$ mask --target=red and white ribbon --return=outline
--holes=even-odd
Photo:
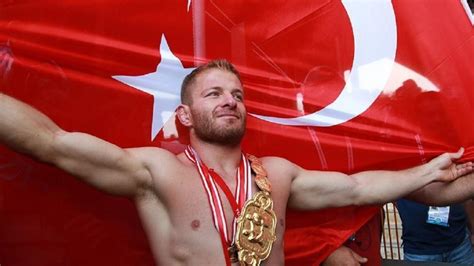
[[[227,248],[231,246],[235,241],[236,221],[245,203],[252,195],[252,179],[250,163],[243,153],[240,162],[236,175],[236,187],[233,195],[225,182],[213,169],[209,169],[200,159],[195,150],[189,145],[185,151],[185,153],[188,159],[194,163],[199,174],[204,188],[207,195],[212,214],[213,221],[216,228],[220,235],[225,257],[228,265],[230,265],[230,262]],[[229,234],[223,204],[217,186],[219,186],[226,196],[232,208],[234,214],[232,231],[229,237]]]

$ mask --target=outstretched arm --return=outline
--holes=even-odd
[[[97,188],[110,193],[131,196],[137,195],[142,190],[151,185],[151,176],[144,164],[138,157],[139,151],[122,149],[112,144],[90,135],[82,133],[70,133],[63,130],[43,114],[31,107],[6,95],[0,93],[0,141],[14,150],[27,154],[39,160],[53,164]]]
[[[446,153],[437,157],[426,164],[416,167],[400,171],[368,171],[355,174],[350,176],[341,173],[331,172],[310,171],[299,168],[291,185],[291,193],[289,201],[289,205],[294,208],[307,210],[352,205],[359,205],[378,204],[388,202],[404,196],[434,181],[441,181],[445,182],[453,180],[472,171],[473,167],[471,162],[457,165],[453,162],[461,157],[463,153],[463,148],[456,153]]]

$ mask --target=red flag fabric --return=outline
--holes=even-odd
[[[471,65],[474,58],[474,31],[472,15],[462,1],[386,1],[278,1],[147,1],[110,0],[94,1],[65,1],[0,1],[0,80],[2,91],[38,108],[67,130],[87,132],[123,147],[158,146],[177,152],[182,151],[185,140],[181,131],[176,128],[173,112],[179,101],[179,85],[183,77],[198,65],[210,59],[225,58],[233,62],[242,73],[249,116],[244,150],[259,156],[272,155],[285,157],[309,169],[342,171],[348,174],[368,169],[400,169],[420,164],[445,151],[455,151],[461,146],[466,148],[465,161],[474,159],[474,126],[470,120],[474,98],[474,72]],[[0,153],[0,265],[153,265],[153,260],[132,203],[128,200],[109,196],[94,190],[55,168],[34,161],[2,147]],[[378,210],[377,206],[360,208],[350,207],[302,213],[289,210],[286,226],[285,253],[287,265],[317,265]]]

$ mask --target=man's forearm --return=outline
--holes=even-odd
[[[457,153],[445,153],[433,159],[426,164],[406,170],[393,172],[387,171],[372,171],[356,174],[358,180],[360,191],[356,192],[362,199],[362,204],[367,204],[382,203],[395,200],[408,194],[421,189],[427,185],[435,181],[443,181],[447,184],[459,177],[467,174],[473,172],[473,164],[470,162],[459,164],[453,163],[462,156],[464,150],[461,148]],[[444,189],[451,191],[446,197],[452,197],[465,198],[470,190],[469,188],[474,181],[472,178],[464,178],[454,184],[453,188],[449,187]],[[462,186],[466,186],[464,193],[460,196],[454,195],[457,187],[460,191]],[[433,189],[441,189],[434,186]],[[433,194],[432,198],[437,194]]]
[[[60,128],[47,117],[33,108],[7,95],[0,93],[0,142],[17,151],[29,154],[39,159],[45,159],[49,144],[54,136],[55,132],[59,132]]]
[[[423,203],[429,205],[442,206],[451,204],[456,203],[460,203],[465,201],[474,197],[474,173],[470,173],[455,180],[455,181],[447,183],[441,182],[435,182],[428,185],[408,195],[406,198]]]
[[[427,185],[436,180],[436,176],[430,172],[430,168],[425,165],[424,165],[400,171],[373,171],[363,172],[353,175],[356,179],[358,184],[357,195],[360,195],[356,201],[356,205],[377,204],[381,204],[395,200]]]

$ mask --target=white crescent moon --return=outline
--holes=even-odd
[[[310,114],[293,118],[274,117],[251,114],[256,117],[269,122],[285,125],[298,126],[312,126],[329,127],[343,123],[359,115],[370,107],[383,90],[389,78],[395,59],[397,44],[397,31],[394,10],[390,0],[369,1],[365,0],[343,0],[343,4],[349,17],[354,36],[354,57],[351,71],[342,92],[333,102],[317,112]]]

